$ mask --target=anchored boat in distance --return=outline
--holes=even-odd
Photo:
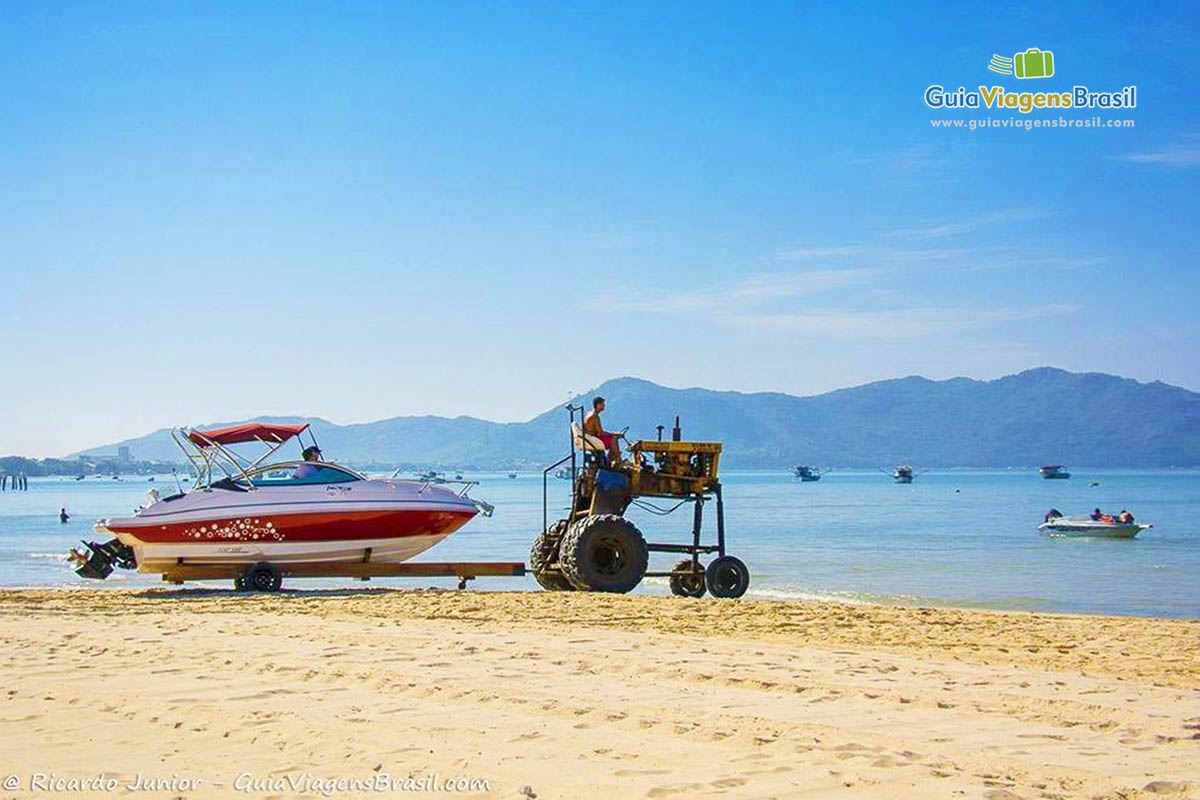
[[[1039,468],[1039,472],[1043,479],[1068,479],[1072,476],[1066,469],[1064,465],[1047,465]]]
[[[896,484],[911,484],[916,476],[913,467],[909,465],[898,465],[891,471],[891,476]]]
[[[798,465],[794,467],[794,476],[803,482],[814,482],[819,481],[828,470],[821,470],[815,467],[803,465]]]

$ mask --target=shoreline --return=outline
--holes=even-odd
[[[622,797],[962,796],[987,798],[1196,797],[1200,791],[1200,623],[1173,620],[811,603],[558,593],[371,588],[250,595],[200,589],[0,591],[0,660],[7,678],[0,728],[0,760],[12,774],[51,773],[68,780],[102,776],[125,783],[178,780],[170,791],[137,793],[157,797],[224,797],[239,779],[256,781],[246,796],[300,795],[279,781],[378,779],[484,779],[489,785],[469,797],[594,797],[599,787]],[[352,786],[336,796],[378,797],[380,792]]]
[[[1003,614],[1025,614],[1099,619],[1192,622],[1200,623],[1200,615],[1161,615],[1137,613],[1060,611],[997,606],[981,602],[933,597],[915,597],[908,603],[899,598],[909,596],[881,597],[876,595],[866,598],[839,596],[834,589],[826,593],[767,588],[756,589],[753,585],[740,602],[822,604],[837,606],[901,609],[927,609],[941,611],[984,612]],[[0,583],[0,595],[12,592],[209,592],[215,595],[232,594],[228,581],[190,581],[182,586],[161,582],[136,585],[120,582],[93,581],[85,584],[60,584],[50,585],[18,584],[8,585]],[[451,591],[454,580],[444,579],[445,585],[418,586],[411,583],[383,584],[377,581],[371,587],[347,578],[344,585],[334,586],[313,583],[313,578],[287,584],[281,594],[301,595],[340,592],[379,591],[394,592]],[[543,590],[521,586],[494,586],[487,585],[466,590],[482,594],[536,594]],[[664,579],[648,579],[642,581],[661,580],[662,585],[654,584],[654,591],[633,591],[627,597],[673,598]],[[64,554],[60,560],[67,561]],[[339,579],[316,579],[330,581]]]

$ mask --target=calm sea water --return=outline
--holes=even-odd
[[[978,606],[992,608],[1200,618],[1200,473],[1196,471],[1112,471],[1072,469],[1076,478],[1045,482],[1033,471],[937,471],[920,476],[913,485],[897,485],[879,472],[832,472],[817,483],[801,484],[786,473],[728,473],[724,476],[728,550],[748,563],[752,576],[751,596],[782,599],[827,598],[858,602]],[[156,577],[117,572],[104,584],[77,578],[62,558],[82,538],[94,538],[90,526],[95,518],[131,512],[152,485],[165,491],[174,484],[167,475],[150,485],[143,476],[114,480],[32,479],[28,492],[0,492],[0,586],[113,586],[160,585]],[[523,474],[516,479],[489,473],[464,476],[482,482],[471,493],[496,505],[494,518],[480,518],[421,557],[425,560],[526,560],[530,542],[542,525],[541,475]],[[1051,506],[1075,515],[1097,506],[1114,512],[1124,507],[1155,527],[1133,540],[1044,538],[1035,528]],[[663,519],[635,509],[629,514],[653,541],[685,541],[691,524],[690,505]],[[532,579],[480,579],[479,588],[533,588]],[[568,483],[551,478],[551,513],[567,505]],[[430,579],[375,580],[371,585],[446,586],[453,582]],[[296,581],[291,586],[361,585],[349,581]],[[648,579],[638,591],[666,592],[665,581]],[[668,567],[675,556],[651,556],[654,566]],[[59,507],[66,507],[73,518],[66,526],[58,522]]]

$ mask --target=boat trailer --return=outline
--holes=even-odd
[[[178,585],[190,581],[232,579],[238,591],[278,591],[284,577],[325,578],[351,578],[362,581],[386,577],[445,577],[458,578],[458,589],[466,589],[468,581],[481,577],[522,577],[527,573],[523,562],[424,562],[378,563],[362,562],[275,564],[266,561],[248,565],[179,564],[162,572],[162,581]]]
[[[284,577],[313,578],[350,578],[362,581],[386,577],[449,577],[458,579],[457,589],[466,589],[468,582],[479,577],[524,577],[527,567],[521,562],[371,562],[368,550],[362,561],[354,562],[276,564],[271,562],[216,564],[191,564],[181,562],[162,571],[162,581],[178,585],[189,581],[232,580],[237,591],[279,591]],[[84,577],[102,580],[112,573],[114,566],[129,570],[138,569],[133,549],[114,539],[106,543],[84,542],[85,550],[71,550],[70,560],[78,566],[77,573]]]

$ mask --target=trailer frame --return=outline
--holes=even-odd
[[[276,564],[271,562],[259,562],[255,564],[191,564],[181,563],[168,568],[162,572],[162,581],[177,585],[190,581],[232,579],[237,586],[238,579],[250,570],[262,564],[269,564],[277,570],[281,577],[313,578],[352,578],[364,581],[379,577],[458,577],[458,589],[465,589],[468,581],[481,577],[522,577],[527,573],[524,562],[418,562],[388,563],[363,561],[356,562]]]

